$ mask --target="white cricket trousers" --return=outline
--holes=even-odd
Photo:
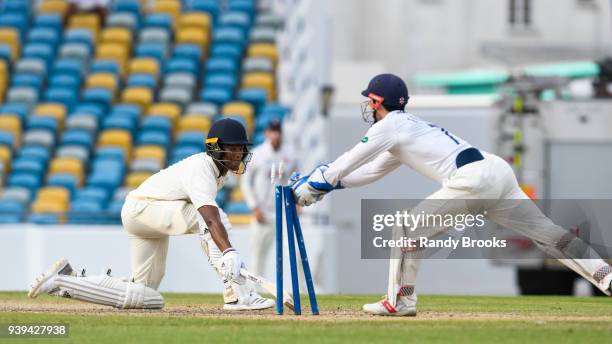
[[[122,209],[121,215],[123,226],[128,233],[130,245],[132,276],[134,280],[157,290],[165,272],[169,236],[174,235],[191,234],[198,233],[206,228],[202,217],[191,203],[184,201],[163,201],[146,199],[128,196]],[[227,230],[231,228],[226,215],[220,210],[221,219]]]
[[[444,181],[441,188],[409,212],[416,214],[466,214],[476,207],[481,214],[484,210],[488,219],[506,228],[511,229],[533,240],[542,250],[582,276],[607,294],[612,276],[612,268],[581,240],[565,229],[555,224],[545,216],[520,188],[510,165],[498,156],[482,152],[486,159],[465,165],[455,171],[451,177]],[[400,257],[390,259],[389,282],[387,297],[390,303],[395,304],[397,296],[412,296],[421,260],[419,251],[409,252],[402,252],[400,248],[392,248],[391,257]],[[590,259],[576,259],[568,256],[567,249],[571,247],[585,253]],[[449,228],[427,228],[429,238]],[[406,235],[402,227],[395,227],[394,239]]]

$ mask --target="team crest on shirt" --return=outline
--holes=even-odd
[[[362,143],[364,143],[368,142],[368,137],[363,137],[361,140]]]

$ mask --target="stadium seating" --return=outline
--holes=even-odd
[[[278,17],[258,10],[254,0],[155,0],[151,1],[115,0],[110,3],[105,23],[94,13],[72,12],[66,0],[43,0],[39,1],[11,1],[0,7],[0,210],[0,223],[28,221],[40,224],[69,223],[119,223],[121,207],[127,192],[141,184],[147,177],[172,163],[205,150],[204,139],[213,122],[219,118],[232,117],[244,123],[251,138],[259,143],[264,129],[272,119],[282,119],[289,109],[273,103],[278,97],[276,74],[279,54],[275,45]],[[248,221],[248,210],[234,182],[220,191],[217,199],[238,224]]]

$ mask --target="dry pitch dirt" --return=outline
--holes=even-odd
[[[496,321],[503,320],[526,321],[538,323],[543,323],[557,321],[612,321],[612,315],[606,316],[572,316],[530,315],[515,313],[466,312],[444,312],[420,311],[416,317],[380,317],[368,315],[357,309],[348,309],[322,310],[321,315],[315,316],[309,314],[309,308],[303,307],[303,316],[294,316],[290,311],[286,311],[287,316],[276,316],[274,309],[233,313],[222,310],[220,304],[169,305],[161,310],[122,310],[70,300],[55,302],[51,302],[43,300],[30,300],[26,299],[22,301],[0,301],[0,312],[39,313],[47,313],[78,315],[112,315],[182,317],[193,317],[247,319],[318,321],[386,321],[399,320],[404,321],[408,320],[431,321],[443,320],[450,321]]]

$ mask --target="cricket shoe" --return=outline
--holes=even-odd
[[[381,301],[369,304],[365,304],[362,309],[366,313],[374,315],[387,316],[416,316],[416,297],[398,297],[395,307],[389,302],[386,297]]]
[[[274,307],[275,303],[274,300],[261,297],[259,294],[253,291],[248,295],[241,298],[237,301],[232,303],[228,303],[224,304],[223,309],[229,311],[237,311],[256,310],[260,310]]]
[[[60,258],[45,272],[38,276],[31,285],[28,294],[29,298],[35,298],[41,293],[50,293],[56,288],[55,283],[55,278],[59,275],[76,275],[69,263],[65,258]]]

